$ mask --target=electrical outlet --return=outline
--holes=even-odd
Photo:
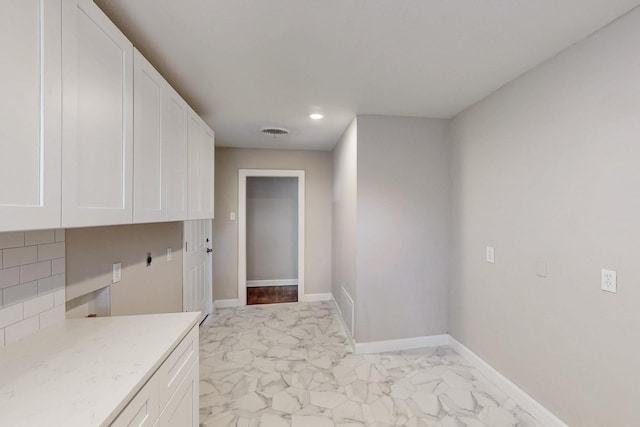
[[[617,272],[613,270],[602,269],[601,276],[601,289],[605,291],[613,293],[617,293]]]
[[[167,248],[167,262],[172,261],[172,248],[168,247],[170,248]]]
[[[113,264],[112,275],[112,283],[117,283],[121,281],[121,269],[122,265],[121,262],[119,262]]]
[[[487,246],[486,249],[486,261],[489,263],[495,263],[495,248],[490,246]]]

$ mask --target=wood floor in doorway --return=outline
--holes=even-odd
[[[298,302],[298,289],[297,285],[292,285],[290,286],[271,286],[249,287],[247,289],[247,305],[262,304],[282,303],[289,302]]]

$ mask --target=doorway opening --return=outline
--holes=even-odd
[[[257,170],[240,169],[239,174],[239,194],[238,225],[239,231],[238,254],[238,298],[241,305],[293,302],[301,300],[304,294],[304,199],[305,179],[304,171],[296,170]]]

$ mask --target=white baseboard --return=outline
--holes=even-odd
[[[316,293],[314,294],[307,294],[303,295],[300,297],[300,301],[306,302],[310,302],[329,301],[333,298],[331,293]]]
[[[246,285],[248,287],[274,286],[298,286],[298,279],[277,279],[275,280],[247,280]]]
[[[546,427],[568,427],[568,425],[561,420],[533,398],[486,362],[481,358],[453,337],[449,336],[449,346],[472,365],[498,387],[516,401],[519,406],[530,414]]]
[[[406,350],[428,347],[434,347],[448,345],[449,340],[449,336],[445,334],[441,335],[424,336],[390,340],[359,343],[355,342],[355,354],[364,354]]]
[[[214,302],[214,306],[216,309],[219,308],[224,308],[237,307],[241,305],[239,299],[225,299],[221,300],[215,300]]]

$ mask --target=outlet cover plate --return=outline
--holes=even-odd
[[[543,278],[547,278],[547,262],[544,260],[538,260],[536,263],[536,276]]]
[[[122,264],[123,263],[119,262],[113,264],[112,279],[112,283],[117,283],[121,281],[121,270]]]
[[[486,262],[491,263],[495,263],[495,248],[490,246],[487,246],[486,249]]]
[[[601,289],[605,291],[613,293],[617,293],[617,272],[613,270],[602,269],[601,278]]]

